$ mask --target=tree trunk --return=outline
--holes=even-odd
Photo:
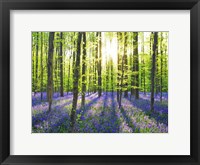
[[[32,37],[32,43],[34,43],[32,46],[32,92],[35,93],[35,63],[34,52],[35,54],[34,49],[35,51],[34,46],[35,42],[34,41],[33,34]]]
[[[67,96],[70,90],[70,73],[71,67],[70,63],[71,55],[69,58],[68,72],[68,77],[67,90]]]
[[[94,91],[92,92],[96,93],[96,55],[95,57],[96,54],[94,50],[93,51],[93,73],[94,71],[93,84],[94,88],[93,89]]]
[[[59,57],[60,61],[60,96],[63,97],[64,96],[63,87],[63,55],[62,57],[63,51],[63,42],[62,44],[63,40],[63,34],[64,33],[60,32],[60,41],[61,39],[60,44],[60,59]]]
[[[106,94],[106,96],[108,91],[109,85],[109,65],[108,60],[106,55],[106,61],[105,66],[106,64],[106,68],[105,75],[106,73],[105,77],[106,76],[105,82],[106,90],[105,88]]]
[[[97,77],[98,63],[98,41],[97,43],[96,39],[98,39],[98,32],[96,32],[96,37],[93,38],[96,40],[93,41],[96,41],[95,46],[96,44],[95,51],[94,63],[95,67],[94,69],[95,71],[95,77],[93,78],[95,78],[94,82],[95,80],[95,84],[94,93],[98,92],[97,91]]]
[[[135,69],[136,73],[135,78],[135,87],[136,85],[135,93],[135,98],[138,99],[139,99],[139,62],[138,47],[138,32],[136,32],[136,39],[135,37],[136,41],[136,48],[137,52],[136,50],[135,61]]]
[[[133,83],[134,89],[135,99],[139,99],[139,62],[138,47],[138,32],[133,32],[133,45],[134,49],[133,54],[133,69],[134,79],[132,85]]]
[[[52,102],[53,88],[53,60],[54,44],[53,46],[54,38],[54,32],[50,32],[49,37],[49,44],[48,59],[48,90],[47,88],[48,92],[48,96],[49,108],[49,112],[51,109]]]
[[[82,102],[81,104],[84,108],[85,104],[85,99],[86,85],[86,32],[83,32],[83,46],[82,44],[83,48],[82,63]]]
[[[161,50],[160,54],[161,52],[160,57],[160,69],[161,67],[160,74],[160,102],[162,102],[162,85],[163,81],[162,77],[163,67],[163,57],[162,59],[163,53],[163,49],[162,45],[163,39],[162,33],[161,31],[161,35],[160,48],[160,52]]]
[[[38,89],[37,90],[38,84],[37,85],[38,82],[38,54],[39,40],[39,34],[40,33],[36,32],[36,72],[35,85],[35,89],[34,93],[36,94],[36,93]]]
[[[145,65],[144,58],[143,60],[144,72],[143,77],[144,75],[143,80],[144,81],[143,83],[144,87],[143,85],[144,91],[144,95],[146,95],[146,80],[145,75],[146,77]]]
[[[152,45],[153,39],[153,32],[150,33],[149,44],[149,55],[151,58],[152,54],[152,47],[153,43]],[[152,66],[150,69],[149,67],[149,75],[148,76],[150,77],[150,81],[151,79],[152,72],[151,74],[152,70]],[[150,90],[151,93],[151,83],[149,83],[149,87],[148,87]],[[152,59],[151,62],[152,64]]]
[[[156,68],[155,68],[155,87],[157,88],[155,90],[156,91],[156,95],[159,93],[159,68],[158,68],[158,45],[157,45],[157,49],[156,50],[157,52],[156,52]],[[158,44],[158,43],[157,43]]]
[[[112,95],[113,97],[114,87],[114,70],[113,63],[113,59],[111,57],[111,87]]]
[[[41,96],[41,102],[43,98],[43,32],[41,32],[41,57],[40,61],[41,69],[41,78],[40,76],[41,80],[41,84],[40,88]]]
[[[135,56],[137,52],[137,47],[135,46],[136,44],[135,38],[135,34],[133,31],[133,54],[132,63],[132,67],[131,82],[131,95],[135,95]]]
[[[59,52],[57,46],[56,48],[57,44],[55,47],[56,52],[55,50],[55,55],[56,55],[54,59],[54,77],[55,81],[53,81],[54,85],[53,83],[54,88],[54,92],[58,93],[56,92],[58,92],[57,88],[58,90],[58,58],[57,57],[59,56]]]
[[[124,81],[125,81],[123,86],[125,90],[124,93],[124,97],[127,98],[128,96],[128,65],[127,50],[127,41],[128,35],[127,37],[127,32],[124,32],[124,70],[123,68],[124,74]]]
[[[76,61],[73,63],[75,63],[73,77],[74,78],[73,85],[73,96],[72,109],[70,119],[71,117],[71,128],[70,132],[75,132],[75,128],[73,127],[75,127],[76,115],[76,111],[78,96],[78,89],[80,69],[80,65],[81,45],[82,32],[78,32],[77,50]]]
[[[98,65],[98,97],[101,97],[102,91],[102,81],[101,73],[102,71],[101,64],[102,58],[101,60],[102,56],[102,54],[101,56],[102,52],[101,48],[102,50],[101,46],[102,46],[101,32],[99,32],[99,37],[98,35],[99,41],[99,50]]]
[[[152,63],[151,78],[151,111],[154,111],[154,88],[155,74],[155,65],[157,53],[157,48],[158,36],[157,32],[154,32],[154,37],[153,50],[152,59]]]
[[[142,32],[143,36],[142,34],[142,49],[143,57],[142,61],[143,69],[143,91],[145,96],[146,94],[146,89],[145,84],[146,86],[145,82],[146,84],[145,71],[145,59],[144,46],[145,45],[144,42],[144,32]]]
[[[118,68],[117,75],[117,99],[119,105],[119,101],[120,89],[120,67],[121,69],[120,64],[120,48],[121,36],[120,32],[117,32],[118,47],[117,50],[118,50],[117,57],[117,70]]]
[[[119,99],[119,108],[121,108],[122,96],[124,81],[123,83],[124,77],[124,53],[121,57],[121,65],[120,69],[121,73],[120,80],[120,84]],[[121,37],[121,40],[123,39],[123,35],[124,34],[120,33],[121,35],[120,39]],[[123,48],[124,47],[120,46],[120,50],[122,49],[123,50]],[[121,52],[123,52],[121,51],[119,51]],[[122,41],[121,41],[123,43],[124,44]]]
[[[122,72],[121,79],[120,88],[119,101],[119,108],[121,108],[122,97],[123,87],[124,71],[124,54],[122,57],[122,65],[121,69],[122,67]]]

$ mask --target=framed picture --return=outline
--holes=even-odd
[[[47,0],[7,0],[0,3],[1,12],[0,23],[1,27],[0,54],[0,73],[1,91],[0,95],[1,139],[1,164],[15,164],[82,163],[105,164],[128,163],[148,164],[155,163],[165,164],[169,163],[173,164],[184,163],[199,164],[199,121],[200,117],[198,101],[199,57],[199,12],[200,4],[198,0],[151,1],[139,0],[121,1],[123,0],[75,1],[65,0],[61,1]]]

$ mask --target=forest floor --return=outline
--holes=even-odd
[[[107,92],[107,94],[103,93],[99,99],[97,92],[86,96],[86,102],[85,109],[81,108],[81,95],[78,99],[77,112],[76,110],[77,115],[75,129],[77,133],[155,133],[168,132],[168,93],[163,93],[163,101],[160,103],[158,94],[155,98],[155,111],[153,112],[150,111],[150,93],[144,94],[140,92],[140,99],[136,100],[134,98],[130,99],[130,98],[122,98],[122,108],[119,109],[118,106],[116,93]],[[43,100],[41,103],[40,97],[40,93],[36,93],[36,94],[32,96],[32,133],[65,133],[69,132],[70,124],[70,114],[72,107],[72,101],[73,97],[72,93],[66,94],[65,92],[64,97],[60,97],[58,93],[54,93],[53,99],[52,110],[48,113],[48,103],[46,100],[46,93],[43,93]]]

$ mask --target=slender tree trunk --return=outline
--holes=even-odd
[[[112,95],[113,97],[114,87],[114,70],[113,63],[113,59],[111,57],[111,87]]]
[[[128,35],[127,37],[127,32],[124,32],[124,70],[123,68],[124,74],[124,82],[125,80],[124,86],[125,90],[124,93],[124,97],[127,98],[128,96],[128,65],[127,50],[127,41]]]
[[[144,59],[143,59],[144,73],[144,79],[143,77],[144,83],[143,81],[144,88],[143,86],[144,90],[144,95],[146,95],[146,80],[145,75],[146,77],[145,64]]]
[[[149,56],[151,57],[152,56],[152,47],[153,45],[152,42],[153,42],[153,32],[152,33],[150,33],[150,38],[149,38]],[[151,73],[152,72],[152,66],[151,67],[150,66],[148,71],[149,71],[149,75],[148,76],[150,77],[150,80],[151,80],[152,73]],[[150,92],[151,92],[151,83],[149,83],[149,87],[148,88],[150,89]],[[151,60],[151,63],[152,63],[152,60]],[[152,58],[151,58],[152,59]]]
[[[71,117],[71,131],[72,133],[75,132],[75,127],[74,129],[76,118],[76,111],[78,96],[78,89],[80,69],[80,65],[81,45],[82,32],[78,32],[77,50],[76,60],[75,65],[73,79],[74,77],[73,86],[73,96],[72,109],[70,119]]]
[[[58,90],[57,91],[58,87],[58,74],[57,76],[58,72],[58,58],[57,58],[59,54],[58,49],[55,45],[56,52],[55,50],[56,55],[54,59],[55,59],[54,62],[55,60],[54,65],[54,74],[55,82],[52,83],[54,83],[53,87],[54,85],[54,90],[57,94]]]
[[[41,84],[40,88],[41,96],[41,102],[43,98],[43,32],[41,32],[41,57],[40,61],[41,69],[41,78],[40,76],[41,80]]]
[[[166,56],[163,56],[163,61],[164,59],[163,64],[164,62],[164,68],[166,68],[162,70],[165,70],[163,74],[163,76],[165,79],[165,81],[168,81],[168,66],[167,59],[168,61],[167,56],[167,46],[165,45],[163,49],[164,49],[164,55]],[[165,91],[168,91],[168,84],[166,83],[163,84]],[[167,35],[166,33],[166,37],[167,39]]]
[[[152,60],[152,64],[151,79],[151,111],[154,111],[154,88],[155,74],[155,67],[157,52],[157,48],[158,36],[157,32],[154,32],[154,38],[153,49]]]
[[[120,87],[120,67],[121,69],[120,64],[120,48],[121,36],[120,32],[117,32],[118,46],[117,61],[117,70],[118,68],[117,75],[117,99],[119,105],[119,101]]]
[[[85,99],[86,85],[86,32],[83,32],[83,46],[82,44],[83,48],[82,61],[82,102],[81,104],[84,108],[85,104]]]
[[[71,55],[69,58],[68,72],[68,77],[67,90],[67,96],[70,90],[70,76],[71,64],[70,66]]]
[[[106,55],[106,68],[105,75],[106,73],[106,77],[105,81],[106,79],[105,83],[106,89],[105,88],[106,94],[106,96],[108,91],[109,85],[109,65],[108,60]]]
[[[120,85],[119,100],[119,108],[121,108],[122,96],[124,81],[123,83],[124,77],[124,53],[121,57],[122,61],[121,59],[121,65],[120,69],[121,73],[120,80]],[[121,35],[120,39],[121,38],[122,41],[123,37],[123,35],[124,34],[120,33]],[[123,52],[121,50],[123,50],[123,48],[121,45],[120,48],[120,52]],[[124,46],[124,42],[122,42],[123,44]]]
[[[48,42],[49,38],[49,32],[47,35],[47,41],[46,41],[48,44],[47,43],[45,48],[46,56],[46,68],[47,66],[46,73],[46,80],[47,80],[46,85],[46,89],[47,99],[47,103],[49,101],[48,98],[48,94],[49,96],[48,91],[48,59],[49,47],[49,40]]]
[[[93,49],[93,71],[94,75],[93,79],[93,83],[94,89],[93,87],[93,92],[96,93],[96,57],[95,56],[96,54]]]
[[[95,54],[95,84],[98,84],[97,83],[97,79],[98,75],[97,71],[98,73],[98,42],[99,44],[98,39],[98,32],[96,32],[96,39],[95,37],[96,41]],[[99,86],[95,85],[95,92],[96,94],[96,90],[99,88],[97,87]]]
[[[134,64],[133,68],[134,76],[133,76],[134,78],[133,83],[134,89],[135,99],[139,99],[139,63],[138,48],[138,32],[133,32],[133,44],[134,48],[133,57],[133,66]]]
[[[137,52],[136,41],[135,37],[135,33],[133,31],[133,54],[132,63],[132,67],[131,82],[131,95],[135,95],[135,56]]]
[[[156,55],[156,62],[155,75],[155,86],[156,90],[155,88],[156,94],[156,96],[159,92],[159,74],[158,61],[158,47],[157,45],[157,49],[156,52],[157,50]],[[157,42],[157,44],[158,44],[158,43]]]
[[[76,40],[74,40],[74,44],[73,57],[73,64],[72,65],[73,73],[74,75],[75,69],[76,59],[76,55],[75,51],[77,47],[76,43],[77,45]],[[74,38],[76,38],[76,32],[74,32]]]
[[[32,92],[35,93],[35,58],[34,51],[35,53],[34,49],[35,51],[34,46],[35,43],[32,35],[32,44],[33,42],[32,49]]]
[[[36,32],[36,72],[35,85],[35,89],[34,94],[36,94],[36,93],[38,89],[37,90],[38,84],[38,54],[39,40],[39,34],[40,33]]]
[[[90,70],[89,73],[90,71],[89,80],[89,84],[91,84],[92,84],[92,77],[91,73],[92,71],[92,67],[90,65],[89,70]],[[89,94],[91,94],[91,89],[92,89],[91,85],[89,87]]]
[[[74,86],[74,81],[75,81],[73,77],[74,77],[75,71],[76,57],[76,52],[75,52],[77,49],[77,44],[76,40],[77,36],[76,38],[76,33],[79,34],[76,32],[75,31],[73,35],[74,37],[74,43],[73,41],[74,45],[73,43],[73,49],[72,62],[72,72],[73,76],[72,77],[72,82]],[[72,92],[73,94],[73,90],[72,88]]]
[[[48,60],[48,90],[47,88],[48,92],[48,96],[49,108],[49,112],[51,109],[52,102],[53,88],[53,60],[54,44],[53,46],[54,38],[54,32],[50,32],[49,37],[49,45]]]
[[[63,34],[64,33],[60,32],[60,41],[61,39],[60,44],[60,59],[59,57],[60,61],[60,96],[63,97],[64,96],[63,87],[63,54],[62,56],[63,52]]]
[[[102,71],[101,64],[102,58],[101,60],[102,56],[102,52],[101,48],[102,50],[101,46],[102,46],[101,32],[99,32],[99,37],[98,35],[99,41],[99,50],[98,65],[98,97],[101,97],[102,91],[102,80],[101,73]]]
[[[135,92],[135,98],[138,99],[139,99],[139,62],[138,47],[138,31],[136,34],[136,45],[137,53],[135,57],[135,65],[136,69],[135,82],[136,87]]]
[[[163,81],[162,77],[163,67],[163,57],[162,59],[163,53],[163,49],[162,45],[163,39],[162,33],[161,31],[161,35],[160,48],[161,53],[160,56],[160,69],[161,67],[160,74],[160,102],[162,102],[162,85]]]
[[[120,88],[119,101],[119,108],[121,108],[122,97],[123,87],[124,81],[123,83],[124,75],[124,54],[122,57],[122,65],[121,69],[122,67],[122,72],[121,79]]]
[[[146,86],[145,82],[146,84],[145,78],[146,74],[145,76],[145,59],[144,46],[145,45],[144,42],[144,32],[142,32],[142,49],[143,57],[142,61],[143,69],[143,91],[145,96],[146,94],[146,89],[145,84]]]

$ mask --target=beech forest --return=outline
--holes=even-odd
[[[32,129],[32,133],[168,133],[168,32],[32,32]]]

